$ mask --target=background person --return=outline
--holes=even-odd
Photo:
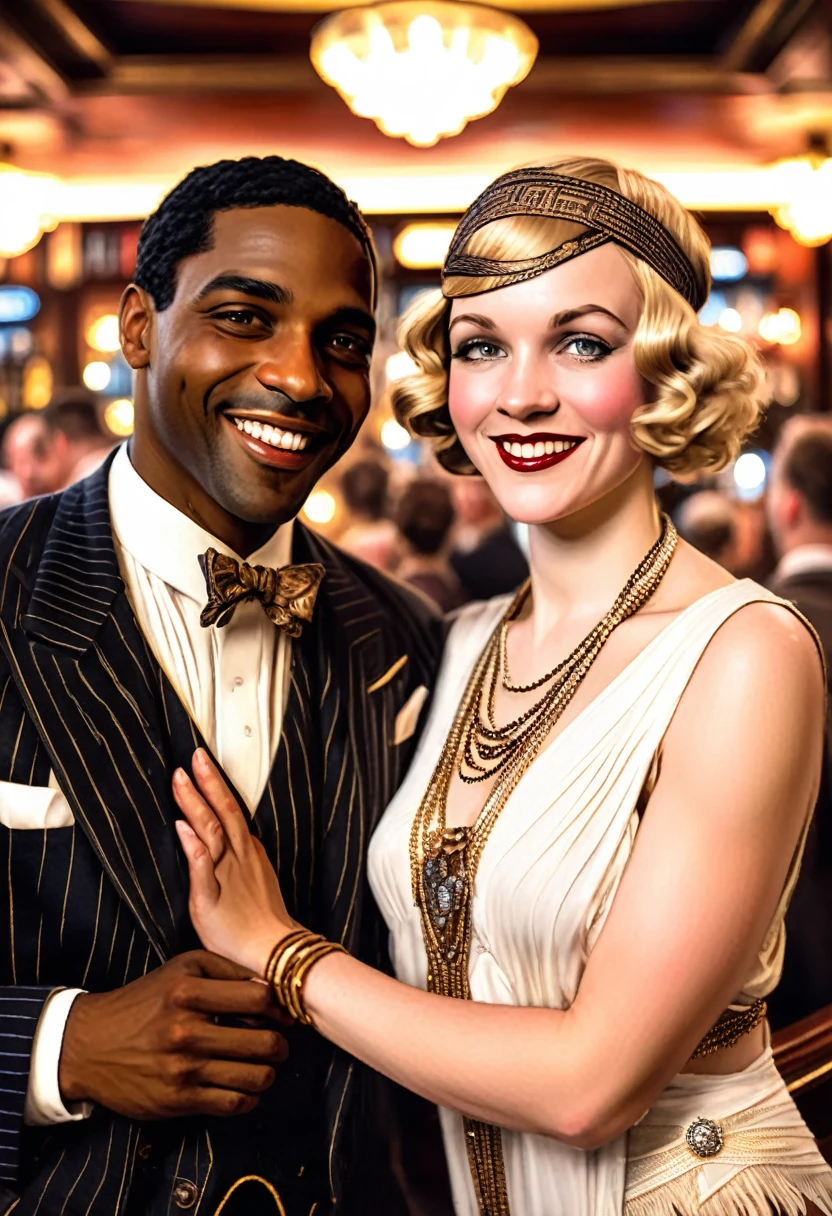
[[[6,428],[2,444],[2,459],[5,467],[18,483],[22,500],[56,492],[64,487],[67,469],[68,445],[65,435],[58,430],[39,412],[31,412],[14,419]]]
[[[471,600],[484,600],[514,591],[528,576],[528,562],[511,533],[499,504],[484,479],[473,477],[454,477],[451,485],[456,518],[450,564],[462,585],[467,598]]]
[[[380,570],[389,571],[395,567],[397,556],[397,530],[389,516],[389,470],[381,458],[365,458],[352,463],[342,474],[341,487],[345,503],[352,520],[337,542],[347,552]]]
[[[677,524],[681,536],[701,552],[728,570],[734,572],[736,540],[734,518],[734,505],[727,495],[718,491],[704,490],[690,495],[681,505],[677,513]]]
[[[65,441],[63,445],[64,473],[63,488],[88,475],[97,469],[118,441],[103,425],[94,398],[83,389],[73,389],[55,396],[43,412],[43,417],[53,430],[63,436]]]
[[[795,603],[818,631],[827,657],[827,679],[831,680],[830,665],[832,658],[832,421],[814,416],[796,416],[782,427],[773,455],[766,506],[770,530],[779,561],[769,583],[775,593]],[[827,747],[821,787],[794,896],[786,920],[787,932],[783,979],[771,999],[771,1023],[776,1030],[832,1003],[832,718],[827,714]]]
[[[466,603],[466,596],[460,583],[448,560],[448,541],[454,521],[454,506],[447,484],[434,478],[420,477],[411,482],[400,498],[395,514],[395,522],[406,545],[407,550],[396,571],[398,577],[430,598],[444,614]]]

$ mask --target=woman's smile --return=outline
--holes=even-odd
[[[570,455],[584,442],[586,436],[571,436],[548,433],[535,433],[530,435],[504,434],[488,437],[494,442],[503,461],[512,470],[523,473],[534,472],[550,468],[566,459]]]

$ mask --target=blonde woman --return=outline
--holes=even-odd
[[[263,853],[207,755],[194,756],[194,779],[176,774],[181,836],[191,870],[191,916],[206,946],[264,975],[285,1009],[359,1059],[438,1104],[459,1216],[764,1216],[832,1210],[832,1176],[773,1066],[764,999],[777,982],[783,958],[783,921],[817,788],[823,736],[824,680],[816,640],[793,608],[750,581],[738,581],[682,541],[657,509],[652,485],[657,467],[685,480],[724,468],[756,425],[765,394],[760,364],[743,341],[702,328],[696,316],[709,288],[708,243],[693,219],[658,183],[600,160],[572,160],[506,174],[485,191],[461,221],[444,269],[442,293],[421,303],[405,322],[403,340],[420,371],[397,391],[399,415],[414,433],[431,438],[446,469],[483,475],[508,515],[529,525],[531,580],[516,597],[470,606],[455,620],[420,746],[407,778],[370,843],[371,884],[388,925],[397,980],[372,970],[294,921]]]

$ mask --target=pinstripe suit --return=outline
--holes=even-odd
[[[52,768],[76,818],[74,826],[42,830],[0,830],[0,861],[10,889],[0,912],[0,1189],[0,1211],[49,1214],[176,1213],[182,1206],[212,1216],[231,1191],[222,1214],[286,1211],[287,1216],[318,1216],[343,1194],[360,1150],[374,1145],[363,1119],[373,1114],[372,1076],[309,1030],[293,1029],[290,1060],[256,1113],[231,1121],[185,1120],[141,1126],[100,1109],[88,1121],[44,1129],[21,1127],[32,1039],[43,1002],[57,985],[104,991],[128,983],[196,943],[187,913],[187,879],[175,836],[170,774],[203,741],[145,643],[124,593],[111,536],[106,467],[59,496],[33,500],[0,516],[0,779],[43,787]],[[295,645],[288,705],[273,771],[252,823],[277,867],[288,906],[297,918],[373,963],[384,959],[380,926],[365,885],[367,838],[409,763],[413,741],[393,746],[394,715],[418,685],[432,686],[440,643],[439,629],[416,599],[296,525],[294,561],[321,561],[327,569],[312,625]],[[370,1211],[363,1199],[339,1204],[339,1210]],[[405,653],[409,660],[383,681]]]

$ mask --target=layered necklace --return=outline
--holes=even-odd
[[[531,591],[528,582],[519,592],[476,662],[448,737],[413,824],[410,839],[411,874],[414,900],[420,911],[428,963],[427,990],[459,999],[470,999],[468,964],[471,934],[471,906],[477,870],[482,852],[498,816],[568,705],[612,632],[647,603],[660,583],[671,561],[679,537],[669,517],[663,516],[659,539],[633,572],[609,611],[564,660],[531,684],[513,685],[508,669],[507,636],[509,625],[517,618]],[[464,1117],[464,1134],[473,1184],[482,1216],[510,1216],[500,1128]],[[491,779],[494,784],[474,825],[463,827],[447,827],[446,813],[449,788],[455,771],[469,785]],[[512,721],[498,727],[494,717],[497,681],[507,693],[524,694],[542,689],[538,700]]]

